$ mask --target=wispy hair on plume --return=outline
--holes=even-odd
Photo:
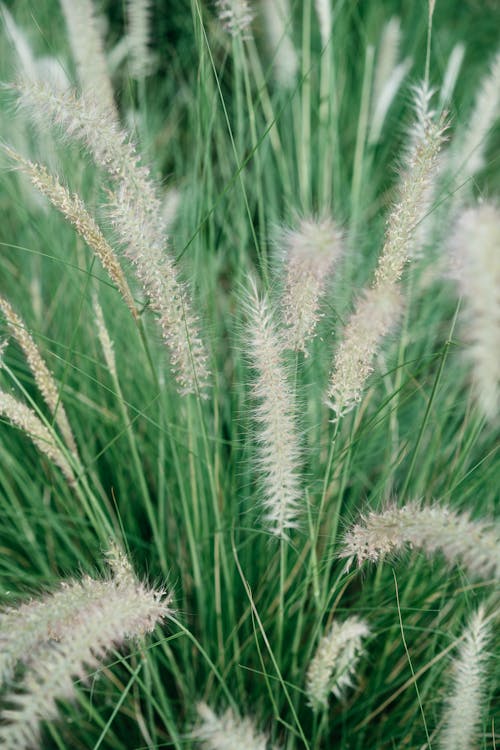
[[[230,707],[221,715],[215,714],[207,704],[202,702],[197,705],[199,721],[191,733],[192,738],[198,741],[204,750],[234,750],[238,748],[242,750],[267,750],[269,741],[267,736],[256,728],[252,719],[248,717],[239,718]]]
[[[347,689],[353,686],[353,677],[363,652],[362,641],[370,634],[370,630],[366,622],[352,615],[343,622],[333,622],[329,631],[321,640],[307,671],[307,681],[306,690],[309,702],[314,711],[327,708],[330,694],[334,695],[337,699],[342,699]]]
[[[463,323],[467,345],[464,353],[471,364],[471,373],[474,397],[481,412],[492,424],[500,415],[500,208],[492,202],[485,202],[465,210],[458,216],[449,242],[451,267],[451,273],[457,283],[463,302],[460,313]]]
[[[18,690],[9,691],[5,696],[5,702],[9,707],[0,712],[0,744],[7,750],[23,750],[39,744],[40,722],[54,720],[58,714],[57,701],[73,699],[75,694],[75,680],[85,679],[89,673],[99,667],[107,652],[113,648],[122,646],[126,640],[139,638],[152,631],[157,624],[170,614],[170,598],[164,591],[150,589],[137,580],[127,560],[122,556],[115,557],[112,563],[113,577],[102,582],[86,577],[80,584],[72,583],[36,604],[31,601],[18,615],[31,617],[31,629],[21,622],[19,635],[25,638],[26,645],[31,646],[36,643],[35,652],[29,655],[25,676]],[[15,615],[11,610],[0,617],[0,629],[3,616],[11,623]]]
[[[266,510],[266,521],[272,533],[281,538],[287,538],[287,531],[297,525],[298,504],[301,497],[300,481],[298,471],[300,460],[300,447],[296,416],[295,398],[289,382],[283,358],[284,345],[266,298],[260,297],[254,284],[247,303],[249,344],[248,355],[256,374],[253,389],[258,405],[255,411],[255,417],[258,424],[258,466],[262,479],[263,502]]]
[[[343,338],[334,358],[331,380],[327,395],[327,403],[335,413],[337,419],[347,413],[361,400],[365,381],[373,369],[373,359],[387,332],[398,323],[404,306],[399,283],[405,264],[416,254],[416,228],[425,217],[428,210],[432,184],[436,174],[438,156],[443,139],[445,123],[442,117],[437,118],[430,108],[432,92],[423,84],[415,90],[415,119],[410,133],[408,150],[402,165],[396,198],[387,220],[384,244],[377,265],[372,285],[361,294],[359,302],[345,328]]]
[[[55,434],[37,415],[34,410],[4,391],[0,391],[0,415],[6,418],[28,436],[41,453],[45,454],[62,472],[71,486],[75,483],[75,477],[72,467],[59,445]]]
[[[150,48],[152,3],[151,0],[127,0],[128,38],[129,56],[130,54],[129,71],[131,76],[138,80],[145,78],[153,72],[154,58]]]
[[[364,561],[378,562],[385,557],[400,553],[409,548],[423,550],[427,555],[442,554],[449,564],[462,566],[466,573],[474,579],[486,579],[500,576],[500,530],[497,524],[487,521],[473,521],[467,512],[459,513],[444,505],[433,505],[425,506],[418,502],[411,502],[401,507],[391,504],[381,512],[370,511],[346,532],[341,557],[349,559],[349,564],[355,559],[360,566]]]
[[[286,88],[290,87],[295,80],[298,68],[298,57],[290,33],[291,19],[292,15],[289,0],[261,0],[261,7],[264,18],[265,30],[268,39],[268,43],[273,60],[274,71],[277,82],[282,86]]]
[[[215,5],[218,17],[223,27],[233,36],[243,36],[243,38],[248,34],[254,17],[254,12],[248,0],[216,0]]]
[[[88,96],[93,98],[97,107],[101,108],[104,114],[114,119],[118,119],[111,81],[107,67],[104,45],[100,27],[92,0],[60,0],[61,5],[65,20],[72,52],[76,65],[78,77],[83,92]]]
[[[119,242],[127,256],[132,262],[152,309],[156,313],[164,341],[168,347],[180,394],[202,393],[208,381],[207,355],[198,330],[198,320],[193,311],[187,286],[179,280],[174,260],[167,250],[167,235],[162,213],[162,205],[155,185],[147,168],[140,164],[140,158],[127,136],[88,99],[76,97],[73,93],[61,94],[49,88],[24,82],[15,87],[19,93],[19,103],[34,115],[60,127],[69,138],[83,143],[92,155],[97,165],[103,168],[114,182],[115,188],[109,200],[108,213]]]
[[[303,219],[296,230],[285,230],[278,242],[279,259],[283,266],[284,280],[284,292],[282,302],[284,321],[286,325],[284,336],[288,347],[297,351],[307,351],[307,345],[314,334],[315,328],[320,316],[320,302],[330,275],[342,252],[342,234],[332,219]]]
[[[491,627],[484,610],[481,606],[470,620],[463,634],[458,654],[452,661],[452,685],[446,701],[443,718],[444,727],[439,736],[439,750],[468,750],[476,746],[484,705],[485,688],[488,654],[486,648],[491,636]]]
[[[65,409],[60,398],[60,389],[53,375],[50,371],[38,348],[21,317],[16,313],[9,302],[4,297],[0,296],[0,309],[4,316],[10,331],[25,355],[28,364],[37,385],[58,427],[65,442],[75,456],[78,456],[78,451]]]

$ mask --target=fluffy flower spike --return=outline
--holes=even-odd
[[[92,0],[60,0],[68,31],[69,38],[74,59],[76,64],[78,76],[83,92],[94,99],[97,106],[101,108],[103,113],[117,121],[118,115],[116,108],[111,81],[104,52],[104,44],[99,23]]]
[[[464,210],[457,220],[450,242],[452,273],[463,299],[461,311],[467,345],[464,353],[472,366],[471,373],[474,395],[480,411],[493,424],[500,414],[500,208],[492,203],[486,202],[475,207]]]
[[[86,577],[80,582],[69,582],[54,594],[21,606],[18,610],[11,609],[0,613],[0,637],[2,644],[2,655],[0,663],[4,677],[8,676],[14,662],[19,659],[27,664],[27,670],[19,692],[12,691],[6,695],[6,702],[9,707],[0,714],[0,745],[7,750],[22,750],[39,745],[40,723],[57,717],[57,701],[72,699],[75,691],[74,679],[83,679],[100,664],[107,651],[123,644],[126,640],[140,637],[153,630],[156,624],[170,614],[170,597],[165,597],[164,592],[151,590],[137,580],[126,557],[112,549],[110,563],[113,573],[111,579],[97,580]]]
[[[192,737],[200,742],[201,746],[205,750],[262,750],[266,750],[268,746],[268,739],[265,734],[257,730],[252,720],[248,717],[240,718],[229,708],[221,715],[215,714],[206,703],[198,703],[197,709],[200,720],[192,733]]]
[[[248,1],[249,0],[216,0],[216,8],[219,19],[223,27],[233,36],[246,35],[252,23],[254,17],[254,13]]]
[[[359,566],[366,560],[377,562],[385,556],[398,553],[409,547],[413,549],[420,549],[430,555],[441,552],[450,564],[461,564],[469,575],[474,578],[498,577],[500,573],[500,537],[499,528],[492,523],[472,521],[466,513],[458,513],[445,506],[422,506],[417,502],[412,502],[400,508],[395,505],[390,505],[383,511],[378,513],[371,511],[347,532],[341,557],[357,560]]]
[[[281,240],[283,269],[285,276],[283,302],[284,319],[287,327],[285,338],[288,347],[296,351],[306,351],[309,340],[313,337],[316,324],[320,317],[319,305],[329,277],[342,252],[342,234],[332,219],[303,219],[296,230],[285,231]]]
[[[348,688],[352,687],[352,678],[362,654],[362,640],[371,634],[367,623],[355,617],[350,617],[341,623],[333,622],[330,630],[327,635],[322,638],[308,669],[306,690],[311,707],[316,711],[327,708],[329,696],[332,692],[337,699],[341,699]]]
[[[403,307],[399,283],[405,265],[415,254],[415,240],[417,227],[428,211],[433,182],[436,176],[438,157],[446,124],[443,118],[436,118],[430,106],[432,93],[426,85],[415,88],[415,120],[411,131],[408,151],[403,165],[398,190],[398,197],[388,217],[384,244],[371,286],[361,295],[360,300],[345,329],[343,339],[335,355],[332,374],[326,402],[335,413],[336,420],[351,410],[361,400],[365,381],[374,368],[372,362],[387,332],[398,323]]]
[[[248,328],[250,342],[249,356],[256,373],[254,393],[259,402],[255,414],[259,427],[259,453],[258,464],[262,478],[266,519],[272,532],[282,538],[286,538],[288,530],[297,526],[298,505],[301,495],[299,477],[297,471],[300,457],[299,438],[296,423],[296,410],[294,397],[283,361],[283,341],[276,327],[267,300],[259,296],[254,286],[248,302],[249,321]]]
[[[208,378],[207,355],[198,330],[198,320],[193,311],[187,286],[180,281],[174,259],[167,251],[167,235],[162,213],[162,203],[148,169],[140,164],[140,158],[126,134],[88,98],[78,97],[71,93],[61,94],[49,87],[24,82],[14,87],[19,93],[19,105],[30,110],[35,117],[60,127],[70,140],[82,142],[92,155],[96,164],[104,169],[112,180],[115,188],[109,202],[109,216],[123,250],[134,265],[137,276],[157,317],[163,338],[170,351],[170,359],[181,394],[203,394]]]
[[[443,720],[445,725],[439,737],[439,750],[469,750],[476,745],[477,731],[481,718],[485,687],[485,678],[487,655],[486,646],[491,636],[490,625],[481,607],[472,617],[464,632],[458,655],[452,663],[453,679],[453,687],[447,699]]]

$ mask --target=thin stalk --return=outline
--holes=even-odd
[[[301,201],[303,211],[308,212],[311,206],[311,79],[311,0],[304,0],[303,7],[302,42],[302,72],[301,95],[301,127],[299,143],[299,172]]]
[[[460,302],[456,308],[449,335],[442,352],[439,368],[434,381],[431,393],[420,428],[410,464],[405,481],[400,492],[400,496],[405,499],[416,464],[420,446],[428,423],[437,392],[439,386],[449,350],[451,344],[460,306]]]
[[[351,239],[354,241],[361,215],[361,204],[362,186],[366,177],[364,165],[365,151],[369,119],[370,103],[372,84],[374,57],[374,47],[370,44],[366,50],[365,64],[361,95],[361,101],[358,122],[352,179],[351,198],[351,228],[350,226]]]

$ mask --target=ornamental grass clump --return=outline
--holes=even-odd
[[[79,0],[66,29],[58,0],[9,0],[0,31],[0,80],[24,80],[0,87],[7,108],[0,129],[4,165],[0,185],[0,748],[231,750],[447,750],[494,746],[493,685],[486,682],[486,650],[494,651],[500,569],[498,508],[498,314],[496,259],[500,162],[494,157],[497,70],[484,74],[497,44],[487,9],[466,1],[455,14],[450,3],[399,3],[360,3],[324,0],[194,0],[190,3]],[[80,82],[44,84],[37,64],[47,56]],[[112,71],[111,107],[94,97],[100,86],[93,64]],[[110,540],[119,539],[128,558],[113,549],[108,576],[91,573]],[[149,573],[150,587],[135,576],[127,559]],[[160,584],[174,580],[176,611]],[[81,38],[67,39],[70,23],[79,21]],[[460,171],[473,149],[475,172]],[[8,108],[18,98],[18,117]]]

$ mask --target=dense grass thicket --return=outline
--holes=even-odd
[[[500,550],[498,533],[500,405],[500,10],[497,2],[306,0],[181,0],[169,3],[12,0],[1,4],[0,245],[0,747],[121,750],[156,748],[327,750],[496,748]]]

